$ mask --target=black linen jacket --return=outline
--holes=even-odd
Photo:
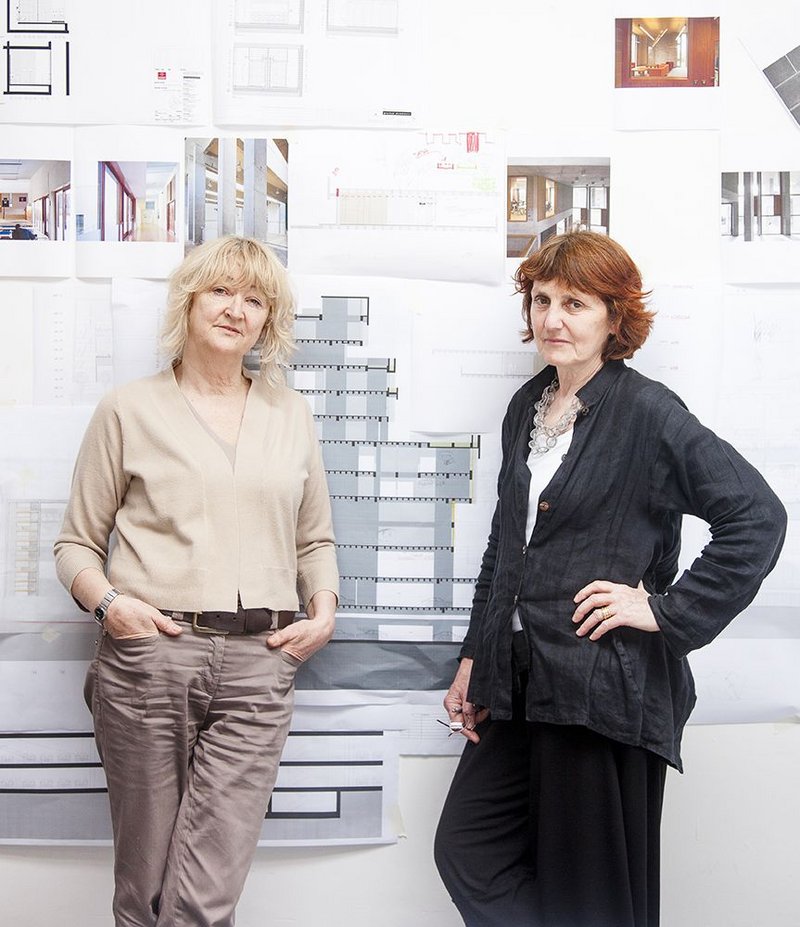
[[[535,403],[556,374],[550,366],[520,388],[509,404],[502,430],[503,459],[498,480],[498,500],[476,587],[469,626],[460,655],[474,659],[468,699],[490,709],[493,719],[511,718],[511,617],[517,607],[532,658],[525,713],[529,721],[585,726],[619,742],[645,747],[679,769],[681,733],[695,702],[694,685],[686,654],[710,642],[755,596],[762,581],[776,563],[786,530],[786,511],[759,473],[727,443],[697,421],[673,392],[617,361],[610,361],[577,393],[584,407],[575,424],[571,445],[557,472],[539,497],[537,521],[531,537],[525,538],[530,476],[526,461]],[[574,595],[597,578],[636,587],[642,580],[661,633],[623,627],[612,629],[596,642],[576,636]],[[683,513],[699,517],[710,525],[711,539],[697,560],[676,580]]]

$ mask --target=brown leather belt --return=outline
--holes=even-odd
[[[285,627],[294,621],[295,611],[275,611],[265,608],[242,609],[234,613],[214,611],[195,612],[164,610],[161,612],[176,621],[189,622],[195,632],[208,634],[235,635],[254,634],[269,630],[275,630]]]

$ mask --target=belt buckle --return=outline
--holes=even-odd
[[[204,613],[200,612],[192,612],[192,627],[195,632],[203,634],[212,635],[219,634],[224,636],[229,634],[229,631],[220,629],[206,627],[198,624],[198,618]]]

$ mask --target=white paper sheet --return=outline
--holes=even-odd
[[[215,5],[214,29],[215,85],[214,119],[218,124],[352,126],[376,125],[403,126],[416,122],[421,82],[419,63],[422,4],[417,0],[380,0],[368,3],[353,3],[346,0],[309,0],[268,5],[255,0],[226,0]]]
[[[417,305],[414,311],[413,345],[415,361],[415,375],[412,387],[412,425],[415,431],[449,433],[481,433],[498,431],[509,399],[540,367],[534,346],[521,344],[521,333],[524,325],[520,310],[522,300],[510,287],[482,288],[460,285],[432,284],[424,302]]]
[[[499,283],[502,272],[502,237],[504,230],[498,193],[505,171],[502,147],[492,135],[480,131],[458,132],[432,131],[425,133],[322,133],[298,139],[292,149],[293,206],[289,225],[294,250],[289,268],[300,273],[361,274]]]
[[[17,209],[0,207],[0,276],[32,276],[65,277],[74,271],[74,225],[69,195],[73,149],[73,133],[69,127],[4,126],[0,138],[0,191],[13,207],[16,198]],[[35,240],[12,240],[8,238],[17,223],[37,236]],[[8,114],[0,107],[0,119]],[[20,196],[27,197],[24,205],[19,202]]]
[[[92,127],[75,130],[74,205],[76,220],[76,265],[78,276],[109,276],[166,277],[179,264],[184,252],[180,242],[183,217],[178,191],[183,147],[182,136],[169,129],[121,128],[111,133],[104,129]],[[118,240],[122,235],[131,236],[129,240]]]
[[[119,7],[97,0],[82,0],[78,2],[26,4],[26,11],[35,10],[30,30],[10,32],[7,43],[21,51],[11,51],[13,93],[2,96],[5,122],[65,124],[204,124],[210,122],[210,55],[211,3],[207,0],[175,0],[167,5],[153,0],[140,0],[121,21]],[[154,41],[154,37],[181,37],[168,43]],[[47,18],[61,20],[61,25],[48,25]],[[9,7],[16,8],[20,0],[12,0]]]

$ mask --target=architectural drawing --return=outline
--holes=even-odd
[[[387,763],[396,765],[392,738],[376,730],[304,730],[295,723],[281,761],[277,783],[266,811],[261,844],[307,842],[312,834],[316,842],[379,842],[391,839],[384,826],[384,783]],[[7,732],[0,734],[0,813],[5,827],[0,842],[62,841],[67,833],[69,841],[111,842],[111,829],[105,783],[92,734],[89,729],[78,731]]]
[[[236,44],[233,49],[232,60],[233,75],[232,84],[234,92],[252,92],[262,94],[300,96],[303,90],[303,47],[298,45]]]
[[[492,136],[480,131],[405,133],[361,133],[347,140],[344,132],[296,145],[295,176],[302,178],[295,191],[292,225],[301,272],[380,275],[500,283],[502,272],[499,247],[502,227],[497,188],[502,169],[501,149]]]
[[[66,0],[6,0],[7,26],[8,33],[53,33],[62,34],[70,32],[66,17]]]
[[[236,29],[252,29],[276,31],[302,31],[304,24],[304,0],[236,0],[234,11],[234,24]]]
[[[10,95],[40,95],[47,96],[53,94],[53,77],[52,42],[33,44],[24,44],[20,41],[6,43],[3,47],[6,55],[6,85],[3,93]]]
[[[5,84],[3,94],[9,96],[68,96],[70,92],[70,42],[64,38],[70,31],[65,18],[65,5],[63,0],[6,0],[7,33],[10,37],[3,47],[5,62]],[[54,36],[45,42],[46,35]]]
[[[421,18],[419,0],[324,0],[227,0],[214,5],[215,73],[214,123],[221,125],[408,125],[418,109]]]
[[[400,0],[327,0],[326,25],[328,32],[335,33],[347,32],[384,35],[397,33],[399,29],[400,15]]]
[[[388,426],[396,393],[392,386],[393,358],[353,356],[350,349],[364,347],[369,319],[369,299],[354,297],[323,297],[320,315],[299,314],[296,324],[297,354],[293,360],[291,385],[309,398],[318,426],[333,508],[341,577],[340,610],[404,614],[434,612],[451,614],[468,611],[460,594],[464,586],[471,592],[475,577],[458,577],[453,574],[454,503],[470,503],[474,461],[480,447],[477,435],[460,442],[391,440]]]

